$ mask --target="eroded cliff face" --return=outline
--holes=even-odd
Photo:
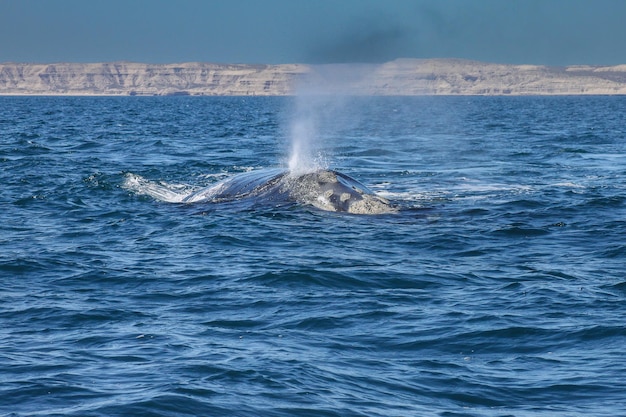
[[[421,94],[444,95],[566,95],[589,94],[626,94],[626,65],[610,67],[555,67],[524,65],[508,65],[484,63],[464,60],[445,59],[440,60],[398,60],[384,64],[374,73],[373,78],[387,81],[373,83],[372,94],[405,94],[414,95]]]
[[[226,65],[199,63],[167,64],[147,64],[119,62],[86,64],[74,63],[40,64],[0,64],[0,94],[14,94],[93,95],[282,95],[289,94],[291,90],[291,80],[307,68],[300,65]]]
[[[148,64],[123,62],[83,64],[78,63],[36,64],[0,63],[0,94],[8,95],[291,95],[302,89],[315,93],[326,94],[401,95],[539,95],[626,94],[626,65],[608,67],[588,66],[554,67],[523,65],[504,65],[452,59],[401,59],[379,65],[357,65],[345,64],[314,66],[298,64],[272,65],[229,65],[204,63]]]

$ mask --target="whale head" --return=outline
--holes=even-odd
[[[389,201],[375,194],[364,185],[346,175],[333,170],[319,170],[302,174],[288,174],[283,177],[281,188],[293,199],[302,203],[311,205],[322,210],[358,214],[381,214],[397,212],[397,208],[391,205]]]

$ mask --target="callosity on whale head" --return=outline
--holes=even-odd
[[[328,211],[344,212],[356,214],[379,214],[396,212],[397,208],[391,205],[389,201],[375,194],[362,184],[346,175],[332,170],[319,170],[298,175],[288,174],[283,177],[281,186],[283,190],[288,192],[291,198],[302,203],[311,205],[320,209]]]

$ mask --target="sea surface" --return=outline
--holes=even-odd
[[[0,97],[0,416],[626,416],[626,97],[303,97]],[[327,212],[306,205],[186,204],[162,201],[127,188],[129,174],[176,189],[196,190],[241,172],[287,166],[295,142],[306,143],[310,162],[349,174],[401,208],[400,213],[368,216]]]

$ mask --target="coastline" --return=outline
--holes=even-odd
[[[262,65],[201,63],[149,64],[126,62],[100,63],[65,63],[43,64],[0,63],[0,96],[250,96],[290,96],[304,91],[310,94],[371,95],[378,96],[507,96],[626,95],[626,65],[606,66],[581,65],[562,67],[498,64],[456,59],[398,59],[382,64],[336,64],[316,65],[294,64]]]

